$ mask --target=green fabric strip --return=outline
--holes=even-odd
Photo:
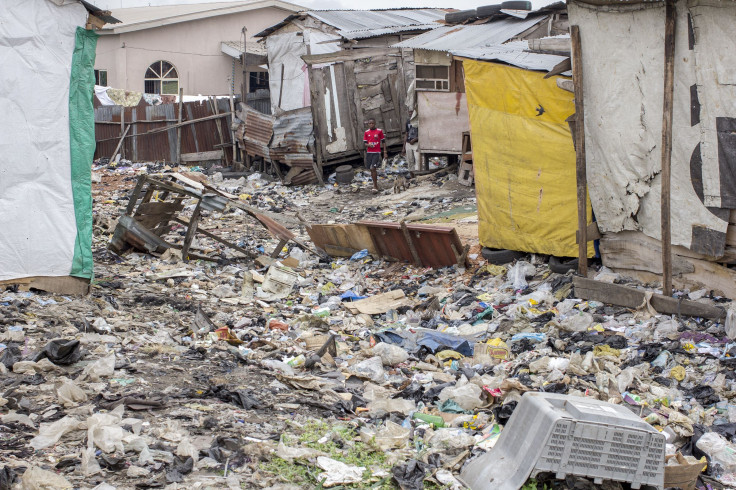
[[[76,33],[75,47],[72,60],[69,103],[70,144],[71,152],[71,179],[77,229],[72,267],[70,276],[92,279],[93,275],[92,239],[93,232],[92,217],[91,169],[95,148],[94,111],[93,106],[94,82],[94,67],[98,34],[78,26]]]

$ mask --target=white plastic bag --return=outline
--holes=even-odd
[[[71,380],[65,377],[60,377],[55,383],[54,389],[60,404],[68,408],[75,406],[79,403],[87,400],[87,394]]]
[[[108,377],[114,375],[115,360],[116,362],[114,350],[104,357],[99,359],[85,367],[81,376],[81,379],[88,379],[93,382],[98,382],[104,377]]]
[[[407,360],[409,356],[406,350],[396,345],[383,342],[380,342],[371,349],[371,354],[378,356],[381,358],[383,365],[388,366],[395,366]]]
[[[72,484],[62,476],[50,471],[44,470],[38,467],[33,466],[24,473],[21,482],[21,490],[56,490],[69,489],[73,488]]]
[[[86,428],[86,425],[75,418],[70,416],[67,416],[50,424],[42,424],[39,431],[39,435],[35,437],[30,441],[30,445],[36,450],[44,449],[54,445],[60,440],[62,436],[70,432]]]
[[[439,395],[439,400],[442,402],[451,399],[465,410],[473,410],[483,405],[482,401],[480,398],[482,391],[480,387],[472,383],[468,383],[461,386],[448,387],[443,389]]]
[[[351,370],[358,376],[369,379],[376,383],[382,383],[385,379],[385,372],[383,368],[383,362],[381,357],[376,356],[354,365]]]

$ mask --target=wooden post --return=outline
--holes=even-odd
[[[125,122],[124,124],[125,116],[125,107],[121,107],[121,119],[120,124],[121,136],[121,140],[124,140],[125,134],[124,135],[125,127]],[[124,151],[124,147],[120,150],[121,155],[121,159],[125,157]]]
[[[223,153],[223,156],[226,164],[229,163],[228,152],[225,145],[222,128],[220,122],[222,121],[218,118],[219,119],[215,119],[215,122],[219,138]],[[209,100],[210,104],[212,105],[212,109],[215,115],[219,115],[219,110],[216,96],[212,96]]]
[[[232,151],[232,156],[233,168],[236,172],[242,170],[242,165],[238,165],[237,170],[235,167],[235,163],[237,159],[237,145],[235,137],[235,133],[232,129],[232,117],[231,120],[230,128],[231,140],[232,144],[233,142]],[[230,106],[230,111],[234,116],[235,112],[233,86],[231,83],[229,100]],[[227,124],[227,119],[225,120],[226,124]],[[222,149],[226,152],[225,148]],[[245,59],[245,53],[244,56]]]
[[[579,239],[578,244],[578,255],[579,263],[578,272],[583,276],[587,276],[587,185],[585,143],[583,74],[581,40],[578,25],[571,26],[572,58],[575,109],[576,113],[575,135],[577,198]]]
[[[419,267],[423,266],[419,255],[411,236],[411,234],[405,222],[402,220],[400,223],[401,228],[412,256],[415,266]]]
[[[662,249],[663,293],[666,297],[672,295],[672,266],[670,210],[672,138],[674,76],[675,38],[676,10],[674,0],[666,0],[665,39],[664,90],[662,133],[661,189],[661,233]]]
[[[288,240],[282,239],[281,239],[271,254],[270,257],[276,259],[280,254],[283,248],[288,242]]]
[[[177,165],[180,165],[181,161],[181,131],[182,114],[183,106],[183,88],[180,87],[179,90],[178,113],[177,124],[178,124],[177,131],[177,138],[176,161]]]
[[[110,159],[111,162],[113,162],[119,151],[123,143],[125,137],[131,126],[132,125],[128,125],[123,132],[117,145]]]
[[[188,261],[188,253],[197,230],[201,207],[201,199],[198,201],[191,218],[189,221],[189,225],[185,236],[182,248],[182,260],[186,262]]]
[[[282,63],[281,72],[280,83],[280,87],[278,101],[278,107],[281,108],[282,98],[283,93],[284,73],[284,66]]]

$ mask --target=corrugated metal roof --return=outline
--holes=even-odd
[[[546,14],[526,19],[507,18],[480,25],[465,25],[443,26],[396,44],[392,47],[433,50],[440,51],[449,51],[457,49],[470,49],[488,47],[504,43],[532,27],[547,18]]]
[[[567,58],[563,56],[527,52],[528,46],[527,41],[519,41],[490,47],[453,50],[449,52],[455,56],[485,61],[500,61],[507,64],[530,70],[541,71],[548,71]],[[571,72],[566,72],[562,75],[571,76]]]
[[[222,43],[228,46],[237,51],[241,54],[245,52],[256,55],[262,56],[266,56],[267,52],[266,48],[264,44],[259,42],[250,42],[252,41],[245,42],[245,48],[243,41],[223,41]]]
[[[271,7],[293,12],[298,11],[303,7],[281,0],[243,0],[239,1],[170,5],[139,7],[115,9],[111,12],[121,23],[106,26],[100,31],[102,34],[127,32],[158,27],[165,25],[235,13]]]
[[[340,35],[348,39],[360,39],[409,30],[416,30],[433,29],[440,25],[437,21],[444,21],[445,10],[437,9],[393,9],[389,10],[318,10],[306,12],[312,17],[336,28]]]
[[[439,27],[444,19],[445,10],[439,9],[389,9],[385,10],[319,10],[307,11],[287,17],[282,21],[259,32],[253,37],[265,37],[285,26],[299,17],[308,15],[338,30],[338,34],[347,39],[362,39],[400,32],[419,30],[429,30]]]

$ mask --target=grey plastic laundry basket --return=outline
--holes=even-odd
[[[516,490],[522,487],[528,478],[543,472],[552,472],[560,479],[573,475],[592,478],[597,485],[606,480],[629,482],[633,488],[649,485],[662,489],[664,482],[665,436],[624,407],[586,398],[531,392],[524,395],[492,450],[468,464],[461,474],[462,481],[473,490]]]

